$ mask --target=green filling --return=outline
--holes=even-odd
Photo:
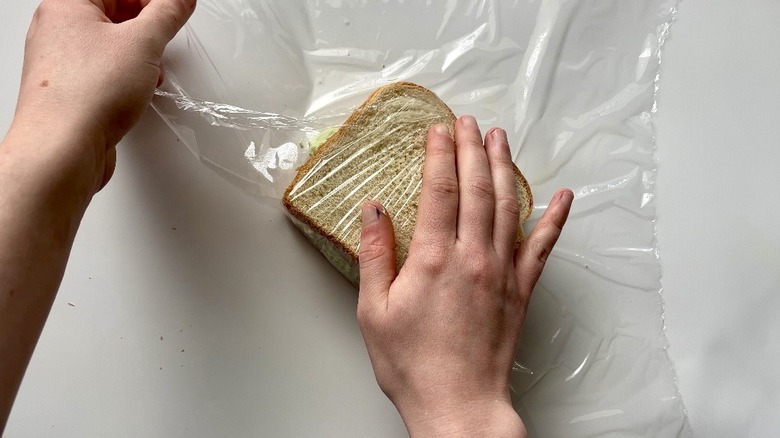
[[[356,287],[359,287],[359,264],[354,261],[342,250],[327,239],[317,233],[307,225],[291,215],[290,216],[292,221],[304,234],[313,245],[320,250],[320,251],[333,266]]]
[[[312,154],[323,144],[337,131],[338,131],[339,127],[330,127],[325,129],[313,137],[309,142],[309,153]]]

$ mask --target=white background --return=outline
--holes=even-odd
[[[61,289],[21,389],[5,435],[9,437],[50,436],[399,436],[405,432],[398,416],[376,386],[354,318],[356,293],[287,222],[277,205],[264,205],[242,194],[196,160],[151,110],[119,147],[119,166],[112,182],[94,200],[82,224]],[[780,171],[780,30],[780,2],[772,0],[733,1],[684,0],[664,53],[657,125],[659,171],[657,184],[658,228],[670,353],[677,369],[680,389],[696,434],[703,437],[780,436],[780,279]],[[21,67],[24,35],[35,4],[29,1],[4,4],[0,25],[0,131],[11,123]]]

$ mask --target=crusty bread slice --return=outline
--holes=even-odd
[[[416,221],[425,152],[425,138],[430,127],[439,122],[447,125],[452,135],[456,118],[448,107],[432,92],[418,85],[406,82],[399,82],[380,87],[347,120],[298,170],[295,178],[284,194],[283,203],[294,223],[343,275],[355,285],[359,284],[358,254],[361,229],[361,209],[365,200],[375,200],[384,206],[394,225],[396,239],[397,267],[401,267],[406,259]],[[523,239],[522,224],[530,215],[532,208],[532,195],[529,185],[519,170],[515,167],[520,215],[518,226],[518,243]]]

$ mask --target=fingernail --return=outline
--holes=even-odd
[[[573,193],[569,190],[564,190],[560,192],[558,197],[559,201],[569,203],[573,201],[574,197]]]
[[[506,131],[500,128],[497,128],[493,130],[491,134],[494,140],[505,143],[508,143]]]
[[[435,133],[441,135],[449,135],[449,131],[447,127],[443,124],[435,124],[432,129]]]
[[[378,221],[379,214],[379,210],[372,204],[368,202],[365,202],[362,208],[362,223],[364,227],[366,227],[375,223]]]
[[[466,115],[461,117],[462,124],[467,127],[476,127],[477,125],[476,119],[472,116],[470,115]]]

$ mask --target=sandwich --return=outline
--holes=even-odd
[[[358,259],[361,230],[361,212],[363,204],[367,199],[381,203],[392,220],[396,239],[396,265],[399,270],[406,259],[416,222],[425,153],[425,141],[428,130],[435,124],[445,124],[453,135],[456,118],[448,106],[429,90],[409,82],[398,82],[380,87],[358,108],[352,113],[345,123],[321,144],[298,170],[295,177],[285,192],[282,201],[292,221],[338,270],[355,286],[359,285],[359,270]],[[523,240],[522,224],[532,212],[532,196],[528,182],[515,166],[520,217],[518,224],[517,245]]]

